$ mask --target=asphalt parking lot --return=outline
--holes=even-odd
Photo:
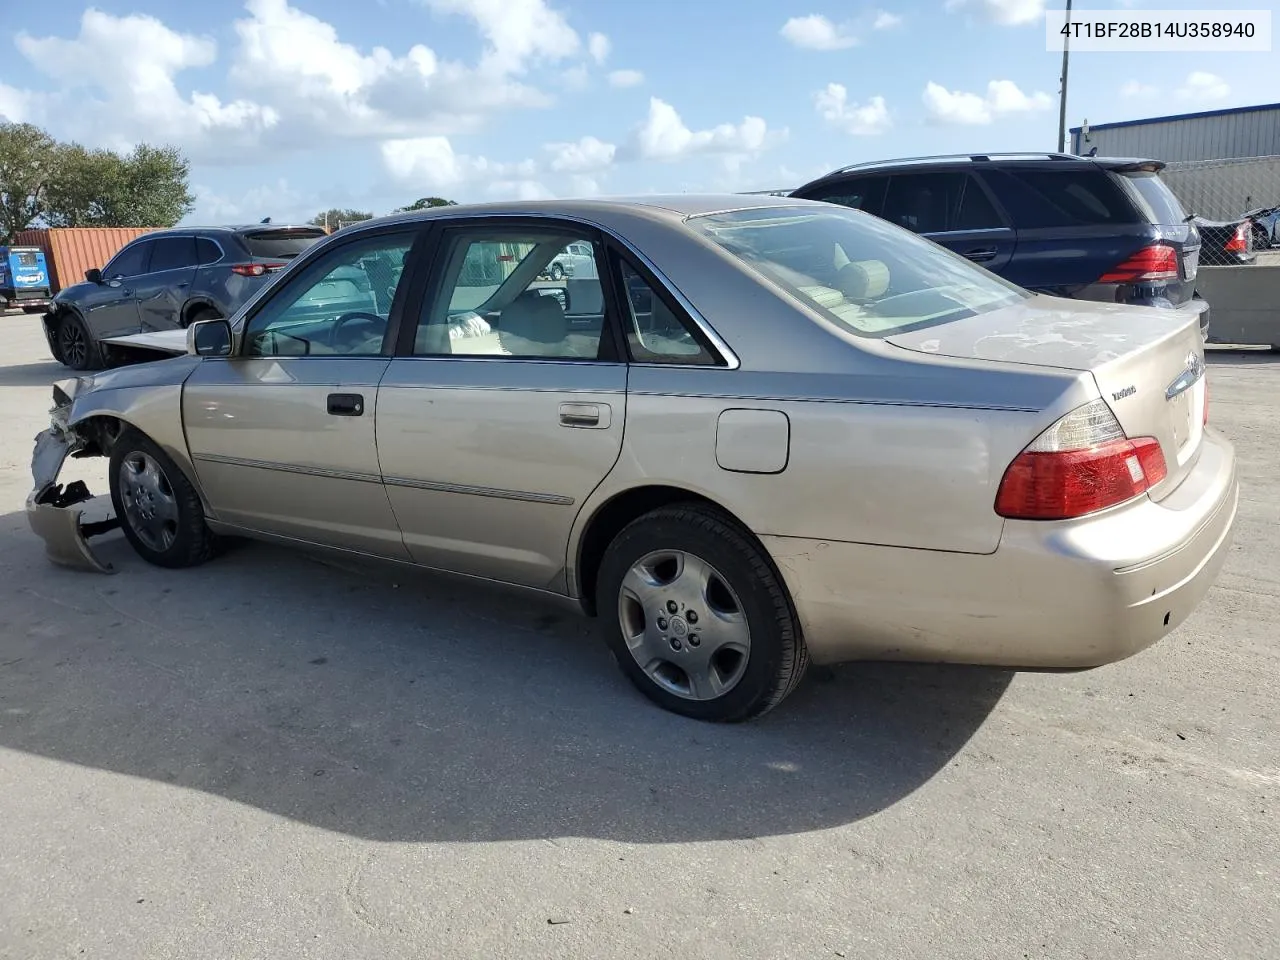
[[[118,537],[103,549],[119,570],[113,577],[52,568],[23,516],[32,437],[47,424],[50,381],[67,373],[48,359],[35,317],[0,317],[0,958],[46,958],[663,957],[720,958],[1273,958],[1280,955],[1280,571],[1280,355],[1233,350],[1211,355],[1212,421],[1238,444],[1245,488],[1233,550],[1217,586],[1189,621],[1161,644],[1119,665],[1070,676],[882,664],[814,672],[785,706],[755,725],[715,728],[655,710],[628,686],[584,621],[499,593],[383,569],[342,568],[268,546],[248,545],[203,568],[175,573],[145,566]],[[84,461],[64,476],[103,483],[101,461]]]

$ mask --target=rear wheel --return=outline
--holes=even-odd
[[[216,319],[221,319],[222,315],[219,311],[211,307],[201,307],[189,314],[183,327],[188,327],[196,323]]]
[[[597,597],[608,643],[621,668],[642,693],[661,706],[679,714],[708,721],[735,722],[759,717],[779,704],[797,685],[809,661],[787,593],[760,545],[719,511],[696,504],[660,508],[632,522],[609,544],[599,572]]]
[[[112,447],[109,471],[113,505],[127,539],[142,558],[155,565],[172,568],[195,566],[213,558],[219,542],[207,526],[199,494],[185,475],[153,441],[137,430],[126,429]]]
[[[557,263],[552,263],[550,270],[550,276],[553,281],[560,281],[564,278],[565,274],[563,266]]]
[[[65,365],[76,370],[98,370],[103,364],[102,355],[98,345],[92,338],[84,323],[76,313],[65,312],[58,321],[56,329],[57,345],[60,360]]]

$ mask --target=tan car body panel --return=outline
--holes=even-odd
[[[1083,667],[1122,657],[1156,639],[1190,611],[1216,575],[1230,537],[1238,488],[1232,446],[1208,428],[1159,503],[1147,497],[1078,522],[1005,522],[992,507],[1006,465],[1045,427],[1101,393],[1091,370],[1033,366],[1046,344],[1004,342],[997,358],[859,338],[755,276],[724,252],[677,226],[702,201],[685,197],[683,214],[652,200],[620,205],[594,201],[452,208],[419,220],[475,216],[557,216],[599,226],[633,252],[662,250],[662,264],[644,262],[726,356],[724,368],[608,363],[408,358],[243,360],[181,358],[112,371],[72,401],[71,426],[97,414],[115,416],[148,434],[202,487],[214,528],[305,541],[585,599],[581,550],[593,519],[615,498],[645,487],[673,487],[719,504],[759,538],[784,577],[815,661],[892,657],[1033,666]],[[365,390],[370,408],[361,425],[323,419],[325,393]],[[1148,343],[1161,318],[1148,313],[1143,330],[1111,338],[1117,356]],[[253,394],[273,375],[296,391],[286,403],[254,404]],[[1168,356],[1147,355],[1132,368],[1157,387]],[[586,428],[578,418],[588,407],[606,423]],[[1051,308],[1040,298],[1025,305],[1030,317]]]

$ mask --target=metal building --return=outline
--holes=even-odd
[[[1071,128],[1073,154],[1086,155],[1096,146],[1098,155],[1152,158],[1168,163],[1280,156],[1280,104],[1268,104]]]

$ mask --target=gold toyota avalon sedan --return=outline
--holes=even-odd
[[[144,560],[170,568],[206,563],[230,535],[327,548],[514,585],[562,598],[599,619],[620,666],[642,692],[667,709],[704,720],[741,721],[771,710],[798,684],[807,664],[883,658],[1078,670],[1137,653],[1180,624],[1210,588],[1226,555],[1239,500],[1234,448],[1209,425],[1203,345],[1197,323],[1171,311],[1034,296],[917,235],[847,207],[772,197],[686,195],[457,206],[376,220],[343,230],[308,249],[232,317],[111,341],[117,358],[143,350],[173,355],[55,384],[52,425],[37,438],[28,518],[56,562],[105,571],[89,540],[115,522]],[[57,483],[66,457],[107,456],[115,519],[85,523],[86,485]],[[584,262],[570,276],[549,267],[569,250]]]

